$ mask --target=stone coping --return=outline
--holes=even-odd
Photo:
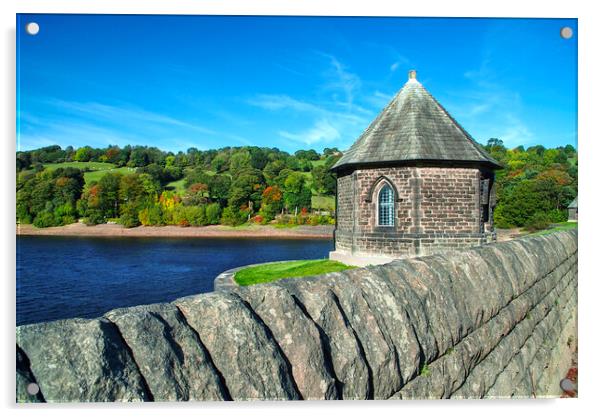
[[[329,252],[329,259],[331,260],[340,262],[345,264],[359,267],[363,267],[371,265],[383,265],[405,257],[400,256],[395,257],[391,256],[379,256],[371,254],[351,253],[339,250]]]

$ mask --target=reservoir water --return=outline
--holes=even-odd
[[[113,238],[17,236],[16,290],[16,320],[18,325],[76,317],[89,318],[97,317],[114,308],[162,302],[169,302],[184,296],[213,291],[213,278],[222,271],[247,264],[281,260],[326,258],[333,245],[331,240],[317,239],[284,239],[214,238],[210,239],[194,238]]]

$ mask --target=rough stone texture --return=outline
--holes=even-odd
[[[116,324],[149,388],[155,401],[219,400],[230,399],[227,391],[220,381],[219,375],[195,331],[189,326],[177,307],[171,304],[160,304],[113,310],[104,316]]]
[[[298,300],[307,313],[321,330],[325,340],[327,353],[330,358],[335,375],[341,386],[340,392],[342,399],[368,399],[373,397],[372,372],[367,361],[364,349],[355,331],[351,326],[348,318],[342,308],[338,299],[331,289],[332,274],[327,274],[324,279],[292,279],[281,281],[274,284],[286,288]]]
[[[29,361],[21,349],[17,345],[16,352],[16,394],[17,402],[43,402],[44,400],[40,392],[34,395],[29,394],[27,389],[30,384],[37,384],[30,370],[30,366]]]
[[[222,374],[232,399],[237,400],[256,400],[263,399],[282,400],[299,399],[300,395],[291,374],[291,366],[274,339],[270,330],[239,296],[227,293],[213,293],[199,296],[187,297],[174,302],[181,311],[190,325],[196,331],[212,357],[215,364]]]
[[[292,373],[303,399],[315,400],[322,399],[338,399],[337,385],[330,361],[326,359],[322,338],[319,328],[301,308],[295,299],[285,289],[275,286],[252,286],[241,288],[240,293],[248,302],[261,319],[269,328],[280,347],[292,365]]]
[[[18,345],[29,361],[31,372],[39,386],[43,397],[47,402],[96,401],[141,401],[154,399],[131,356],[128,346],[123,341],[115,325],[104,319],[87,320],[72,319],[18,327],[16,337]],[[29,397],[16,399],[27,401]]]
[[[302,279],[289,279],[257,286],[184,298],[173,303],[114,310],[98,320],[68,320],[17,327],[17,401],[85,401],[196,400],[366,399],[558,397],[558,382],[570,365],[570,355],[576,345],[577,259],[577,231],[573,231],[486,245],[479,247]],[[26,385],[36,381],[42,390],[37,397],[27,395]]]

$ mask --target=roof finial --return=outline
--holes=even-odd
[[[408,79],[411,80],[415,80],[417,77],[417,71],[413,69],[408,72]]]

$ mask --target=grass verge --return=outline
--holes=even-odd
[[[578,228],[578,223],[576,222],[564,222],[562,223],[557,223],[550,226],[550,228],[536,232],[530,234],[530,236],[535,235],[544,235],[560,231],[569,230],[573,229]]]
[[[255,266],[243,269],[239,271],[235,274],[234,279],[239,285],[244,286],[275,281],[280,279],[289,278],[296,278],[324,274],[330,272],[338,272],[356,267],[346,265],[339,262],[323,259],[325,260],[308,260],[279,262]]]

